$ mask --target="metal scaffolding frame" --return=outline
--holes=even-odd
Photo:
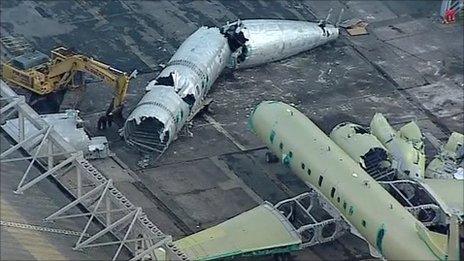
[[[274,208],[281,212],[300,235],[302,239],[302,246],[303,248],[332,241],[340,237],[350,229],[350,225],[344,220],[340,214],[326,199],[319,195],[313,188],[311,191],[303,193],[292,198],[283,200],[274,205]],[[320,212],[322,210],[328,213],[323,218],[314,216],[313,210]]]
[[[380,184],[410,212],[416,219],[420,221],[426,226],[439,225],[443,226],[447,224],[447,216],[446,214],[436,201],[434,197],[418,182],[411,180],[397,180],[393,181],[379,181]],[[422,193],[421,201],[414,201],[415,195],[417,193]],[[407,185],[407,189],[402,188]],[[391,188],[391,192],[388,188]]]
[[[283,200],[274,205],[274,208],[281,212],[289,222],[301,236],[303,248],[318,244],[332,241],[341,236],[345,233],[350,230],[350,226],[341,216],[337,209],[332,206],[331,203],[313,189],[308,192],[303,193],[292,198]],[[378,181],[382,186],[391,188],[395,193],[394,197],[401,202],[400,198],[404,202],[403,206],[414,216],[426,226],[443,225],[447,225],[447,215],[436,201],[422,185],[418,182],[410,180],[396,180],[394,181]],[[321,208],[328,213],[322,217],[315,217],[314,212],[321,213]],[[421,196],[422,201],[413,200],[416,193],[424,193]],[[404,186],[409,186],[406,190]]]
[[[134,205],[114,186],[112,180],[105,177],[83,157],[83,152],[77,150],[67,142],[28,105],[27,105],[23,96],[19,96],[2,81],[0,91],[1,97],[0,101],[7,104],[1,107],[0,112],[2,123],[12,115],[17,114],[19,120],[17,137],[12,137],[17,143],[0,154],[0,163],[23,160],[30,161],[14,193],[20,194],[39,182],[48,177],[55,179],[67,192],[74,196],[75,199],[43,220],[57,222],[62,219],[81,218],[88,218],[86,223],[75,245],[75,250],[93,247],[100,247],[114,245],[118,246],[113,257],[113,261],[118,258],[123,248],[127,249],[133,256],[132,260],[160,259],[177,260],[188,260],[188,257],[177,248],[172,241],[172,237],[163,233],[148,218],[141,208]],[[45,172],[35,177],[30,177],[32,168],[35,163],[45,168]],[[28,156],[7,159],[7,156],[20,149],[30,155]],[[25,122],[30,122],[35,130],[26,137]],[[89,234],[91,225],[97,232],[84,240],[84,235]],[[86,212],[76,211],[77,207],[84,208]],[[117,241],[110,241],[116,237]]]

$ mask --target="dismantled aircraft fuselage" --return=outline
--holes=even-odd
[[[397,260],[443,260],[453,257],[459,257],[458,249],[452,247],[452,243],[459,239],[454,236],[450,237],[429,230],[420,222],[390,194],[341,148],[329,138],[310,120],[295,108],[280,102],[262,102],[255,110],[250,117],[250,126],[252,130],[284,164],[289,167],[305,182],[327,198],[340,212],[344,217],[380,254],[388,259]],[[380,143],[373,146],[382,149]]]
[[[285,58],[310,49],[323,44],[338,37],[338,28],[331,25],[301,21],[277,20],[266,20],[244,20],[228,24],[221,28],[212,28],[202,27],[186,39],[157,78],[150,82],[146,88],[147,92],[130,115],[125,124],[123,134],[127,143],[142,151],[150,153],[162,153],[175,138],[177,133],[184,125],[200,109],[209,90],[214,82],[225,67],[238,68],[255,66]]]
[[[200,107],[203,99],[220,73],[225,67],[231,53],[227,43],[227,39],[221,34],[218,28],[211,28],[201,27],[186,40],[180,47],[157,78],[149,83],[146,88],[147,92],[130,115],[125,124],[124,135],[127,143],[143,151],[161,153],[171,141],[175,139],[177,133],[189,118],[191,113]]]

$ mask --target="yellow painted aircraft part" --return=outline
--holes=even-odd
[[[282,159],[302,180],[310,184],[329,200],[352,225],[385,257],[392,260],[432,260],[443,259],[443,257],[433,252],[424,240],[420,237],[416,226],[423,227],[426,233],[430,232],[421,224],[394,198],[379,184],[374,180],[338,146],[310,120],[295,108],[280,102],[263,102],[255,109],[250,118],[250,125],[254,131],[278,157]]]
[[[425,174],[426,178],[435,178],[441,174],[445,169],[448,161],[450,161],[457,164],[460,159],[459,159],[462,155],[459,150],[462,150],[464,146],[464,135],[460,133],[453,132],[450,136],[446,144],[440,148],[442,149],[427,166]],[[448,178],[453,178],[452,176]],[[453,173],[450,174],[453,175]]]
[[[429,249],[441,260],[447,260],[447,256],[446,252],[447,248],[447,236],[442,234],[439,234],[435,232],[427,230],[420,222],[417,222],[416,224],[417,234],[418,232],[420,238],[424,241]]]
[[[376,113],[372,119],[370,125],[371,133],[374,135],[384,144],[391,140],[395,135],[395,131],[388,122],[384,116],[380,113]]]
[[[456,212],[464,214],[464,180],[448,179],[426,179],[422,181],[422,182],[427,189],[434,197],[440,204],[442,208],[444,208],[445,212],[450,213]]]
[[[455,157],[458,149],[458,148],[464,146],[464,135],[460,133],[454,132],[450,135],[448,141],[443,148],[443,149],[447,151],[451,154],[454,154]]]
[[[399,129],[398,133],[403,139],[411,141],[417,143],[422,143],[423,137],[419,127],[418,126],[415,122],[408,122],[410,123],[406,124]]]
[[[380,113],[376,113],[371,121],[370,126],[371,133],[376,136],[379,140],[388,150],[392,156],[393,159],[397,161],[398,165],[394,168],[399,169],[398,173],[401,178],[423,179],[425,175],[425,163],[426,161],[422,136],[416,123],[412,122],[405,125],[396,133],[384,116]]]
[[[175,242],[176,246],[189,256],[193,260],[208,260],[241,255],[258,251],[262,251],[271,250],[279,248],[288,248],[297,249],[302,242],[297,232],[293,230],[282,215],[275,210],[269,203],[265,203],[215,226],[181,239]]]
[[[355,161],[359,162],[364,165],[364,162],[362,158],[371,149],[375,148],[379,148],[388,151],[377,138],[373,134],[369,133],[356,133],[354,128],[364,128],[358,124],[348,123],[344,123],[338,125],[334,128],[330,134],[330,138],[339,146],[351,156]]]
[[[419,158],[412,158],[411,161],[420,168],[419,178],[424,178],[425,174],[425,168],[426,158],[425,153],[424,138],[422,134],[418,125],[413,121],[405,125],[400,128],[397,136],[408,143],[408,145],[411,144],[413,148],[409,148],[409,155],[416,154],[413,156]],[[417,176],[411,178],[418,178]]]
[[[464,249],[461,249],[460,245],[460,225],[462,230],[463,228],[464,230],[464,224],[460,221],[456,215],[452,215],[450,218],[449,232],[448,243],[447,241],[448,255],[448,260],[462,260]]]
[[[427,166],[425,174],[425,177],[431,179],[436,178],[436,173],[438,173],[438,174],[445,169],[446,165],[445,164],[445,160],[446,158],[440,155],[437,155]]]

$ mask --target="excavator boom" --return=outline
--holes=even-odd
[[[126,73],[116,69],[106,64],[84,55],[75,53],[64,47],[58,47],[51,51],[51,59],[45,59],[46,55],[36,51],[32,53],[25,54],[14,58],[8,62],[2,64],[2,77],[6,80],[32,91],[40,95],[45,95],[60,89],[66,86],[75,85],[74,81],[76,73],[87,73],[102,80],[104,82],[114,88],[115,93],[114,98],[108,111],[108,115],[122,109],[130,78]]]

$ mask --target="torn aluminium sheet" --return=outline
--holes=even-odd
[[[338,28],[332,25],[326,25],[322,23],[314,23],[302,21],[284,20],[265,20],[258,19],[254,20],[247,20],[234,22],[223,27],[221,31],[226,37],[233,52],[230,67],[237,68],[243,68],[257,66],[267,63],[287,58],[326,43],[337,38],[339,34]]]
[[[162,153],[175,138],[177,133],[183,126],[198,110],[202,106],[206,95],[214,82],[225,67],[238,68],[251,67],[286,58],[326,43],[337,38],[339,33],[337,28],[331,25],[301,21],[277,20],[243,20],[228,24],[221,28],[214,28],[201,27],[185,40],[160,74],[145,87],[147,92],[129,116],[123,130],[123,135],[127,143],[146,153]]]
[[[176,133],[183,127],[191,112],[196,110],[200,105],[214,82],[226,65],[231,53],[227,43],[227,39],[221,34],[218,28],[211,28],[201,27],[188,38],[180,47],[157,78],[149,83],[146,90],[148,91],[128,118],[124,127],[124,137],[127,143],[143,151],[161,153],[171,141],[176,138]]]

